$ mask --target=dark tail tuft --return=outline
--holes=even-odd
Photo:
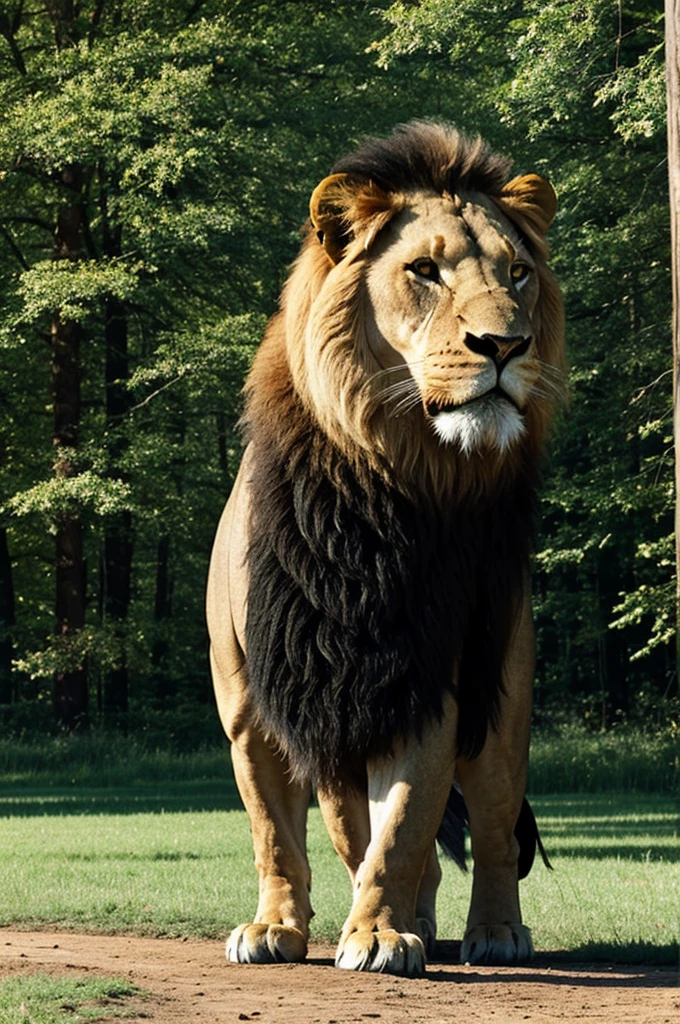
[[[542,842],[533,812],[525,796],[515,829],[515,836],[518,841],[520,849],[518,861],[518,879],[523,879],[528,875],[533,865],[537,848],[545,867],[552,871],[552,867]]]
[[[466,805],[460,792],[454,784],[451,789],[440,828],[437,834],[437,839],[445,855],[452,859],[463,872],[467,871],[465,851],[465,830],[468,824],[468,817]]]
[[[440,828],[437,835],[437,839],[445,855],[452,859],[463,872],[467,870],[465,851],[465,832],[469,822],[467,808],[461,793],[454,784],[451,789]],[[518,879],[523,879],[528,875],[533,865],[537,848],[545,866],[552,871],[552,867],[542,842],[533,812],[525,796],[515,828],[515,833],[520,849],[518,861]]]

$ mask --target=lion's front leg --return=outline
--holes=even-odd
[[[311,879],[306,852],[306,822],[311,787],[291,781],[288,763],[267,741],[259,729],[250,704],[243,665],[228,674],[221,669],[213,649],[211,657],[218,706],[224,727],[231,741],[232,764],[239,792],[249,817],[259,883],[259,901],[254,919],[233,929],[227,941],[226,954],[229,961],[245,963],[294,962],[306,957],[309,924],[312,914],[309,892]]]
[[[419,893],[427,871],[427,894],[421,901],[434,925],[432,888],[436,889],[436,870],[431,860],[434,841],[443,813],[451,783],[454,765],[456,720],[455,701],[447,697],[442,721],[426,725],[421,741],[414,738],[396,745],[393,756],[368,764],[368,789],[371,837],[363,862],[356,874],[353,907],[345,924],[337,951],[336,964],[343,969],[375,971],[412,976],[422,975],[425,967],[425,936],[419,934],[417,918]]]
[[[312,910],[309,893],[311,878],[306,852],[306,820],[310,794],[309,786],[290,781],[288,764],[267,743],[256,729],[232,743],[232,760],[238,788],[249,815],[259,882],[259,899],[254,921],[236,926],[227,940],[227,959],[241,963],[295,962],[305,959]]]
[[[474,761],[459,760],[456,770],[468,810],[474,868],[472,898],[461,953],[462,962],[503,964],[531,959],[533,946],[529,929],[521,921],[517,867],[519,848],[514,832],[525,792],[528,757],[535,645],[529,598],[527,593],[518,627],[506,658],[504,676],[505,692],[501,699],[501,721],[497,731],[490,731],[481,754]]]
[[[310,787],[291,781],[289,764],[263,736],[250,695],[244,653],[244,640],[248,577],[245,568],[248,540],[250,455],[246,453],[229,501],[220,522],[212,554],[207,597],[207,613],[211,642],[211,666],[216,700],[222,724],[231,743],[232,762],[239,791],[249,817],[259,881],[259,903],[253,920],[236,926],[227,940],[227,956],[230,961],[253,963],[302,960],[306,956],[309,924],[312,914],[310,899],[310,872],[306,852],[306,824]]]

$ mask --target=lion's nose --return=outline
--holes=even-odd
[[[489,357],[500,367],[512,359],[526,353],[532,342],[532,336],[505,336],[486,333],[478,337],[467,332],[465,339],[465,344],[472,352]]]

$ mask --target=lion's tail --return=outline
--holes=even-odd
[[[436,837],[445,855],[453,859],[463,872],[467,870],[465,847],[465,832],[469,820],[466,804],[458,787],[454,784],[451,789],[441,826]],[[545,866],[552,871],[552,865],[549,860],[540,836],[534,814],[525,796],[515,828],[515,835],[519,844],[518,875],[519,879],[526,877],[532,868],[537,849]]]

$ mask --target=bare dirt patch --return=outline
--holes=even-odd
[[[68,975],[91,973],[124,978],[150,993],[138,1016],[127,1021],[152,1020],[169,1024],[225,1024],[232,1021],[250,1021],[262,1024],[368,1024],[373,1020],[395,1024],[441,1024],[447,1022],[510,1024],[527,1021],[543,1024],[558,1021],[596,1022],[600,1024],[676,1024],[680,1019],[680,980],[677,970],[631,966],[599,967],[554,963],[518,968],[472,968],[452,963],[455,944],[442,943],[439,959],[429,966],[426,979],[412,980],[342,972],[333,967],[331,946],[312,946],[309,961],[303,965],[243,966],[226,963],[223,945],[219,942],[0,930],[0,977],[32,972]]]

